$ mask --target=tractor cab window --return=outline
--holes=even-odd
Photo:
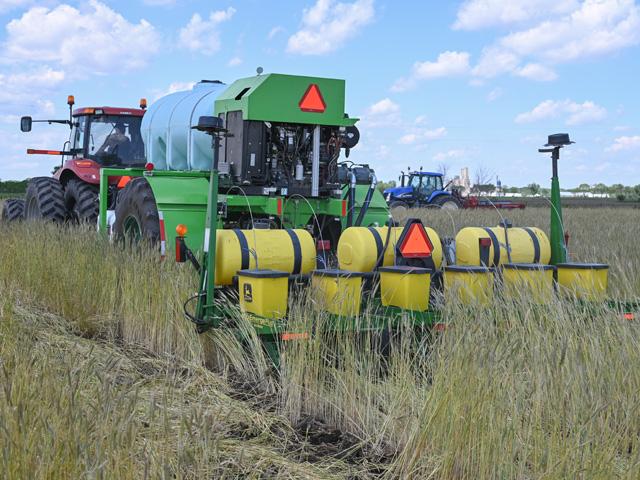
[[[416,189],[416,190],[420,188],[421,181],[421,177],[418,175],[412,175],[410,181],[409,185],[414,189]]]
[[[144,149],[140,132],[141,117],[110,115],[103,115],[91,118],[90,135],[88,149],[88,157],[102,165],[131,167],[132,166],[143,166],[145,162],[144,157]]]
[[[81,116],[74,119],[74,124],[72,128],[69,142],[71,151],[74,157],[80,156],[84,150],[85,137],[86,123],[86,116]]]
[[[421,192],[426,195],[430,195],[432,193],[437,190],[442,190],[442,182],[441,177],[437,176],[425,175],[422,179],[422,183]]]

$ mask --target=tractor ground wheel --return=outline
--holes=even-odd
[[[158,210],[153,192],[149,184],[145,178],[135,178],[128,183],[118,196],[118,201],[115,211],[116,219],[114,225],[114,232],[116,239],[131,244],[137,244],[143,242],[153,245],[160,243],[160,226]]]
[[[394,200],[389,205],[389,210],[394,220],[398,222],[403,222],[408,216],[409,205],[402,201]]]
[[[1,218],[2,222],[10,222],[19,221],[24,219],[24,208],[25,204],[24,200],[20,199],[8,199],[2,204],[2,209]]]
[[[57,179],[50,177],[35,177],[30,180],[28,184],[25,197],[24,218],[27,220],[40,220],[51,221],[61,223],[65,221],[67,216],[64,200],[64,191],[62,186]]]
[[[441,208],[442,209],[457,210],[462,208],[462,204],[457,198],[450,195],[441,195],[434,200],[433,204]]]
[[[81,181],[77,179],[71,179],[66,185],[64,195],[65,206],[70,220],[75,223],[87,222],[92,224],[96,223],[99,211],[98,188],[95,186]]]

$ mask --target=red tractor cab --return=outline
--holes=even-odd
[[[68,151],[63,153],[63,158],[61,166],[55,170],[54,176],[64,185],[70,180],[76,178],[93,185],[99,185],[99,171],[101,167],[117,168],[144,167],[145,163],[144,146],[140,131],[141,120],[146,110],[140,109],[105,107],[76,108],[73,112],[70,138],[66,144]]]
[[[67,102],[69,106],[69,120],[34,120],[29,116],[21,118],[21,131],[26,132],[31,131],[32,123],[40,122],[65,124],[70,127],[70,138],[65,142],[62,151],[51,150],[28,149],[27,154],[39,154],[58,155],[62,157],[61,164],[55,168],[52,177],[35,177],[30,180],[24,202],[23,211],[24,219],[64,220],[96,222],[98,213],[98,196],[100,177],[100,169],[104,167],[117,168],[145,167],[144,146],[140,130],[142,118],[146,108],[146,99],[141,99],[139,108],[99,107],[88,107],[72,110],[74,103],[74,96],[69,96]],[[109,177],[109,184],[115,188],[121,177]]]

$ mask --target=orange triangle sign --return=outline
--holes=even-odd
[[[326,105],[323,98],[319,88],[317,84],[311,84],[306,91],[299,103],[299,106],[302,111],[308,112],[323,113],[326,109]]]
[[[420,223],[415,223],[410,226],[408,233],[405,237],[400,247],[400,253],[405,258],[421,258],[430,256],[433,250],[433,246],[428,236],[424,227]]]

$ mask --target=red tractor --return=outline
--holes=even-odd
[[[27,149],[28,154],[60,155],[62,159],[60,165],[55,168],[52,177],[33,177],[29,181],[24,199],[10,199],[3,203],[2,220],[9,221],[22,219],[31,220],[39,219],[57,222],[96,222],[98,214],[98,199],[100,168],[141,167],[145,166],[145,153],[140,128],[147,101],[141,98],[139,109],[112,107],[87,107],[73,110],[74,96],[69,96],[67,102],[69,106],[69,120],[33,120],[30,116],[21,117],[21,131],[30,132],[33,123],[64,124],[70,126],[70,138],[64,145],[62,151]],[[115,189],[120,177],[109,177],[109,182]]]

